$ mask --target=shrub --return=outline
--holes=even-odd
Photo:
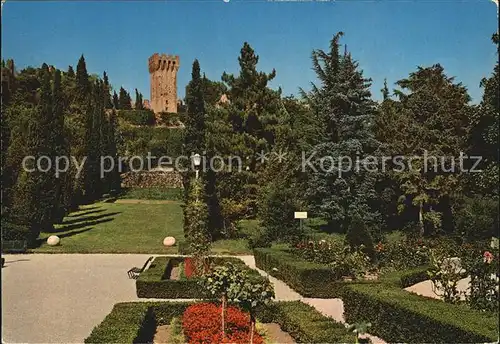
[[[131,302],[116,304],[111,311],[100,324],[95,327],[89,337],[85,338],[85,343],[151,343],[155,332],[155,326],[171,324],[173,319],[183,316],[188,307],[195,305],[191,302]],[[279,324],[282,329],[290,334],[295,341],[299,343],[354,342],[355,338],[343,325],[334,321],[330,318],[324,316],[312,307],[299,301],[288,302],[282,301],[260,307],[256,317],[262,322],[268,323],[273,322]],[[228,317],[231,323],[237,325],[245,325],[241,316],[241,311],[231,311]],[[240,332],[227,340],[237,343],[243,342],[248,343],[248,333]],[[248,316],[244,314],[245,323],[248,329]],[[213,304],[212,309],[218,310],[217,306]],[[208,318],[205,313],[202,321]],[[209,317],[214,320],[218,317]]]
[[[181,124],[181,119],[179,114],[177,113],[173,113],[163,112],[159,114],[159,123],[156,124],[158,124],[168,126],[177,126]]]
[[[263,238],[273,241],[277,240],[280,241],[295,243],[302,239],[304,235],[300,228],[299,223],[294,217],[294,212],[298,210],[298,206],[295,193],[289,188],[284,188],[270,183],[261,193],[259,205],[259,217],[267,235]]]
[[[341,296],[341,291],[346,284],[353,283],[378,283],[374,281],[365,281],[363,280],[350,282],[339,280],[334,271],[329,265],[307,261],[290,252],[285,251],[272,248],[259,248],[254,250],[254,255],[257,267],[267,272],[273,276],[283,281],[292,288],[303,296],[307,297],[326,298],[336,298]]]
[[[387,244],[380,243],[375,246],[375,258],[381,268],[385,268],[399,270],[427,265],[429,262],[429,248],[422,239],[405,238],[404,240]]]
[[[448,304],[443,301],[424,297],[402,290],[392,277],[382,283],[370,285],[352,284],[345,287],[343,297],[345,318],[347,323],[366,322],[371,322],[370,333],[378,336],[389,342],[414,342],[443,343],[492,342],[498,340],[498,314],[475,311],[462,304]],[[398,284],[404,284],[401,280]]]
[[[280,302],[274,302],[269,306],[262,308],[258,317],[263,322],[271,322],[278,323],[283,331],[288,332],[294,339],[298,343],[353,343],[356,337],[348,331],[343,324],[337,322],[330,318],[326,317],[311,306],[298,301],[288,302]]]
[[[363,252],[371,258],[375,257],[374,256],[374,245],[372,236],[369,230],[363,220],[359,216],[355,216],[350,223],[346,235],[346,240],[349,246],[353,249],[357,249],[362,248]]]
[[[118,117],[122,118],[129,123],[133,125],[138,125],[142,126],[155,125],[155,115],[153,111],[149,110],[118,110]]]
[[[463,199],[463,203],[461,207],[455,211],[454,218],[455,226],[455,230],[463,236],[470,242],[475,242],[479,240],[490,240],[492,236],[496,235],[499,231],[498,203],[498,199],[481,196],[475,196],[477,197]]]
[[[204,299],[213,297],[199,283],[199,278],[195,278],[174,280],[169,279],[173,268],[179,266],[181,262],[185,262],[185,258],[181,257],[156,257],[148,269],[142,272],[136,281],[136,293],[139,298],[155,298],[174,299],[178,298],[193,299]],[[257,277],[260,276],[257,271],[253,270],[246,266],[244,262],[237,258],[212,258],[212,264],[215,266],[230,262],[238,266],[243,269],[249,269],[250,273]]]
[[[184,333],[189,343],[219,343],[223,342],[232,343],[248,343],[250,335],[249,322],[249,315],[244,313],[236,307],[228,307],[226,311],[226,335],[224,339],[221,328],[220,308],[214,304],[210,303],[200,303],[188,307],[185,312],[182,318]],[[254,343],[263,343],[263,339],[258,333],[254,332]]]
[[[156,324],[153,314],[152,309],[145,304],[137,303],[119,303],[114,306],[112,310],[99,325],[94,328],[89,336],[85,339],[84,343],[143,343],[152,342],[153,337],[155,332]]]
[[[431,281],[433,285],[433,290],[437,295],[436,290],[441,291],[445,302],[452,303],[458,303],[460,300],[460,293],[458,290],[458,283],[462,276],[461,272],[457,270],[457,266],[449,261],[449,256],[444,255],[437,250],[430,250],[430,261],[431,267],[428,272]]]
[[[466,297],[466,301],[471,308],[481,310],[494,311],[498,311],[499,305],[499,273],[498,269],[499,257],[498,252],[491,253],[490,251],[485,251],[478,249],[467,249],[461,256],[461,266],[471,278],[469,286],[470,293]]]
[[[156,257],[148,269],[142,272],[136,281],[136,286],[137,296],[141,298],[166,298],[170,299],[179,298],[204,298],[208,296],[206,292],[202,287],[198,285],[196,279],[188,280],[169,280],[172,269],[180,264],[183,258],[161,257]]]
[[[351,248],[336,240],[331,241],[323,240],[315,241],[303,242],[296,245],[292,251],[305,260],[322,264],[328,264],[331,268],[336,279],[340,279],[344,277],[357,278],[364,276],[371,266],[368,257],[361,251],[364,247]]]

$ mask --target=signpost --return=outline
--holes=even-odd
[[[299,219],[300,223],[300,230],[302,233],[303,225],[303,219],[307,219],[307,212],[294,212],[294,217],[295,219]]]

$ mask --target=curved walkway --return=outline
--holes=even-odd
[[[111,310],[115,303],[130,301],[152,301],[137,298],[135,290],[135,281],[128,278],[126,271],[134,266],[141,267],[150,254],[31,254],[29,255],[3,255],[6,260],[2,273],[2,343],[82,343],[92,330]],[[339,322],[345,322],[343,318],[343,304],[341,299],[323,299],[305,298],[290,288],[283,282],[269,275],[269,277],[275,288],[276,299],[285,301],[300,300],[311,305],[325,315]],[[256,269],[253,256],[235,256],[241,259],[250,267]],[[374,343],[385,343],[380,338],[370,336]],[[264,271],[257,269],[263,275],[268,275]],[[187,301],[178,299],[169,301]]]

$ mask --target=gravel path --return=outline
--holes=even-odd
[[[150,255],[130,254],[32,254],[28,255],[2,255],[6,260],[2,273],[2,343],[82,343],[92,330],[111,310],[115,303],[137,299],[135,292],[135,280],[128,279],[127,272],[133,266],[141,267]]]

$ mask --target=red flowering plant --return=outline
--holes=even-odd
[[[470,277],[469,288],[469,292],[466,296],[466,302],[471,308],[490,311],[498,311],[499,307],[499,254],[498,249],[490,248],[467,246],[463,245],[460,259],[462,266]]]
[[[249,314],[244,313],[238,308],[231,306],[226,309],[226,333],[221,332],[221,325],[220,308],[216,305],[212,303],[198,303],[187,308],[182,317],[182,325],[185,337],[188,343],[201,343],[205,344],[220,343],[226,343],[245,344],[249,342],[250,332]],[[253,342],[257,344],[263,344],[264,342],[261,336],[256,331],[253,335]]]

